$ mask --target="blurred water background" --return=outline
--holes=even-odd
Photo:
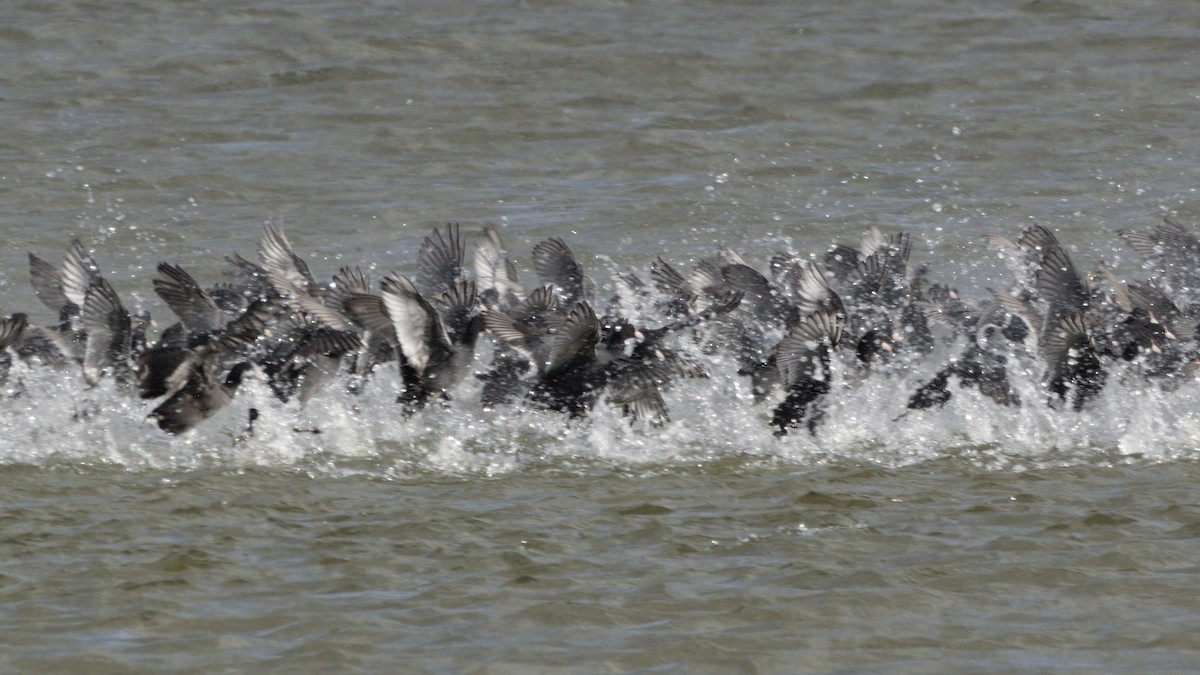
[[[946,408],[892,422],[923,371],[859,386],[832,402],[823,434],[776,439],[740,378],[716,364],[711,379],[678,386],[668,398],[674,420],[663,429],[632,429],[609,408],[572,422],[550,412],[482,411],[465,399],[405,420],[384,377],[369,401],[333,395],[305,409],[274,403],[265,387],[250,385],[229,414],[182,438],[168,438],[143,419],[150,407],[62,375],[19,371],[29,390],[0,407],[0,670],[74,672],[836,672],[1193,671],[1200,662],[1200,491],[1198,382],[1171,391],[1113,386],[1081,416],[1030,406],[1006,411],[966,394]],[[160,260],[180,263],[205,283],[220,281],[226,253],[252,257],[266,218],[282,218],[291,241],[321,279],[347,264],[410,273],[421,238],[445,222],[498,226],[529,280],[531,245],[561,235],[599,281],[662,257],[681,268],[729,243],[757,266],[778,249],[819,254],[836,242],[855,242],[870,226],[913,234],[913,258],[972,298],[1008,281],[984,234],[1015,235],[1035,221],[1054,229],[1084,269],[1103,260],[1134,279],[1142,270],[1115,230],[1154,227],[1165,215],[1194,228],[1200,219],[1200,4],[1188,2],[961,1],[677,2],[262,0],[103,3],[56,0],[7,2],[0,10],[0,281],[3,309],[52,322],[29,289],[27,251],[57,261],[73,236],[82,239],[126,302],[167,318],[149,283]],[[249,443],[233,444],[234,417],[253,404],[265,411],[260,433]],[[291,433],[313,423],[322,435]]]

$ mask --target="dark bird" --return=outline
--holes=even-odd
[[[526,343],[550,331],[552,325],[557,326],[565,319],[556,312],[558,301],[553,285],[539,287],[527,294],[525,298],[514,306],[506,308],[499,306],[491,307],[484,311],[485,328],[498,338],[492,362],[486,372],[477,375],[483,382],[480,403],[489,408],[502,404],[510,403],[527,392],[528,388],[523,378],[535,369]],[[518,345],[510,344],[509,339],[517,339]]]
[[[1164,218],[1162,223],[1148,233],[1125,229],[1118,232],[1119,236],[1142,257],[1146,265],[1150,269],[1166,291],[1177,294],[1179,303],[1189,304],[1200,300],[1200,239],[1178,222]]]
[[[193,364],[199,361],[210,363],[212,369],[219,370],[239,361],[250,361],[256,343],[273,319],[274,301],[260,300],[250,305],[242,313],[211,330],[183,336],[180,340],[160,343],[142,353],[137,360],[137,379],[140,398],[151,399],[169,395],[181,386]]]
[[[417,258],[417,270],[412,280],[412,285],[426,298],[434,298],[450,289],[455,285],[462,281],[465,257],[465,246],[459,225],[455,222],[445,226],[445,234],[436,229],[423,239]]]
[[[810,261],[787,260],[777,255],[771,262],[778,279],[772,280],[742,262],[723,266],[720,273],[730,289],[743,293],[742,310],[716,323],[718,333],[738,361],[739,374],[749,376],[756,404],[767,400],[780,380],[776,360],[776,347],[780,336],[797,324],[804,315],[818,311],[829,311],[845,319],[846,308],[839,294],[834,291],[816,265]]]
[[[535,271],[540,281],[544,284],[554,286],[558,293],[563,307],[572,309],[581,301],[591,302],[595,295],[595,283],[584,274],[583,268],[571,250],[561,238],[554,237],[535,245],[532,251]]]
[[[547,285],[530,294],[523,312],[504,312],[490,310],[484,314],[488,330],[527,359],[536,368],[526,396],[540,407],[566,412],[575,417],[585,416],[594,406],[602,390],[609,390],[608,402],[619,407],[634,423],[642,419],[652,425],[661,425],[670,419],[661,393],[675,377],[707,377],[707,371],[693,359],[663,345],[668,335],[734,309],[742,296],[735,292],[719,304],[715,303],[696,315],[656,329],[640,329],[631,322],[617,317],[598,318],[587,302],[579,301],[564,316],[553,311],[553,288]]]
[[[277,398],[285,403],[295,397],[302,406],[307,403],[339,375],[344,357],[360,348],[362,344],[360,338],[353,332],[333,329],[319,324],[304,323],[295,325],[276,341],[274,347],[262,358],[262,370]]]
[[[960,387],[977,389],[991,400],[1002,406],[1020,406],[1020,397],[1013,389],[1008,377],[1006,356],[973,343],[941,369],[912,395],[907,404],[909,410],[925,409],[944,405],[953,398],[948,386],[951,377],[957,378]]]
[[[813,436],[825,413],[818,405],[820,399],[830,392],[832,376],[831,359],[841,340],[843,332],[843,320],[839,315],[828,311],[820,311],[805,316],[796,323],[775,349],[775,361],[787,393],[786,398],[773,410],[772,425],[778,427],[777,436],[787,435],[789,429],[805,425]]]
[[[557,301],[552,287],[544,286],[527,295],[519,281],[515,264],[509,257],[499,232],[494,226],[487,225],[475,245],[473,263],[479,299],[486,311],[507,312],[522,321],[552,312]],[[480,396],[481,404],[486,408],[510,402],[523,393],[521,378],[532,370],[532,364],[520,353],[502,341],[493,341],[494,347],[491,362],[486,372],[476,374],[483,384]]]
[[[14,345],[22,336],[27,326],[27,319],[25,314],[17,313],[0,322],[0,386],[6,383],[12,363],[12,358],[8,348]]]
[[[236,363],[227,371],[219,367],[219,353],[215,349],[201,352],[190,352],[190,358],[180,366],[177,380],[171,383],[169,397],[151,412],[161,430],[177,435],[187,432],[225,407],[232,401],[247,371],[253,367],[251,363],[245,361]]]
[[[272,317],[273,301],[259,299],[238,316],[218,328],[191,336],[186,345],[160,345],[148,350],[139,358],[138,379],[140,394],[143,399],[166,397],[151,413],[161,429],[173,434],[184,433],[225,407],[233,398],[246,372],[254,366],[243,354],[263,333]],[[258,412],[251,409],[251,424]]]
[[[460,282],[435,299],[436,307],[425,298],[408,278],[394,274],[383,278],[380,296],[354,295],[345,300],[345,307],[357,323],[386,337],[392,344],[398,356],[403,383],[399,401],[411,410],[422,406],[436,398],[449,398],[448,392],[464,378],[473,359],[475,343],[485,324],[479,310],[474,282]]]
[[[150,318],[146,313],[139,314],[136,321],[125,308],[113,288],[101,274],[95,261],[76,238],[71,244],[60,268],[55,268],[33,254],[29,254],[31,279],[35,293],[59,318],[58,331],[65,341],[63,343],[46,334],[36,343],[47,360],[57,360],[63,344],[72,345],[66,351],[68,355],[81,357],[84,377],[89,386],[95,386],[106,373],[110,373],[119,384],[131,383],[132,362],[145,346],[145,330]]]
[[[1092,326],[1095,314],[1092,293],[1087,279],[1079,274],[1070,257],[1052,232],[1039,224],[1026,229],[1016,242],[1017,260],[1032,271],[1032,282],[1018,277],[1018,287],[1030,298],[998,293],[994,295],[1001,307],[1024,322],[1037,347],[1037,354],[1044,367],[1043,383],[1056,400],[1065,401],[1070,397],[1072,409],[1079,410],[1102,390],[1107,380],[1107,375],[1100,361],[1096,337]],[[1009,251],[1013,251],[1014,247],[993,236],[990,241]]]
[[[105,373],[110,373],[119,384],[132,384],[134,370],[132,364],[133,325],[131,317],[108,282],[101,277],[92,282],[85,295],[81,313],[82,323],[87,332],[83,366],[84,376],[89,385],[95,386]]]
[[[344,314],[344,293],[322,288],[319,296],[299,287],[281,270],[269,268],[268,276],[280,302],[286,310],[277,318],[275,335],[270,339],[261,363],[269,385],[280,400],[286,402],[294,396],[304,405],[339,374],[344,358],[358,351],[364,343],[351,319]]]
[[[708,378],[708,371],[695,359],[664,344],[669,336],[736,309],[744,296],[735,290],[697,313],[657,328],[641,328],[624,318],[608,316],[601,320],[601,337],[597,354],[601,368],[597,380],[607,386],[609,393],[607,402],[621,406],[622,411],[632,422],[645,421],[654,426],[661,426],[671,419],[661,393],[677,378]]]
[[[365,386],[375,368],[382,364],[396,360],[397,356],[393,346],[394,338],[394,330],[389,330],[386,334],[379,331],[364,328],[360,336],[360,345],[353,355],[350,367],[351,379],[347,388],[351,393],[360,394],[365,390]],[[347,306],[347,301],[356,296],[372,296],[370,279],[360,268],[342,267],[333,278],[331,302],[339,308],[349,320],[362,327],[354,318]]]
[[[97,264],[78,239],[73,239],[64,258],[62,265],[57,268],[29,252],[30,273],[32,285],[36,296],[52,311],[59,320],[58,329],[66,336],[82,330],[78,323],[85,296],[92,283],[101,278]]]
[[[945,405],[953,398],[948,383],[953,376],[962,388],[975,388],[997,404],[1005,406],[1020,406],[1020,398],[1011,385],[1008,374],[1008,359],[1014,345],[1021,343],[1026,333],[1023,322],[1019,331],[1010,330],[1009,324],[1014,322],[998,302],[993,302],[978,316],[971,315],[965,308],[961,309],[962,314],[951,317],[942,314],[944,320],[953,322],[953,328],[966,331],[967,345],[909,398],[906,409],[919,410]]]
[[[1046,383],[1049,391],[1065,402],[1070,396],[1072,408],[1077,411],[1081,410],[1087,401],[1099,395],[1108,379],[1097,354],[1096,343],[1088,325],[1085,314],[1075,313],[1061,317],[1059,325],[1051,328],[1047,336],[1043,339],[1042,356],[1047,368]]]
[[[528,391],[528,398],[544,408],[571,413],[573,417],[585,416],[592,407],[603,381],[597,362],[596,347],[601,337],[601,325],[588,302],[579,301],[565,315],[551,314],[529,316],[519,319],[503,312],[489,311],[485,315],[487,329],[526,358],[535,367],[535,375]]]
[[[475,246],[473,257],[473,269],[480,300],[485,306],[506,309],[514,308],[524,300],[525,292],[519,281],[515,263],[510,259],[499,232],[494,226],[487,225]]]
[[[327,290],[318,284],[312,274],[308,265],[296,252],[287,238],[281,221],[275,221],[266,223],[258,248],[258,255],[269,284],[271,271],[278,274],[294,286],[311,295],[321,295]],[[255,278],[261,273],[253,268],[242,265],[248,277]]]

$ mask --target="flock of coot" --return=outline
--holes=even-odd
[[[656,426],[669,420],[663,392],[679,378],[706,378],[713,359],[732,360],[780,436],[796,428],[819,433],[825,399],[877,372],[919,369],[933,375],[906,396],[909,411],[945,405],[959,388],[972,388],[998,406],[1045,405],[1080,412],[1107,386],[1115,363],[1168,389],[1193,376],[1200,353],[1200,240],[1182,225],[1167,219],[1151,231],[1121,231],[1119,235],[1143,260],[1146,280],[1122,280],[1104,266],[1083,274],[1051,231],[1034,225],[1012,239],[992,235],[987,243],[1012,269],[1011,281],[981,301],[969,301],[910,260],[911,237],[872,230],[855,245],[840,244],[817,256],[780,251],[760,270],[729,248],[685,266],[658,257],[645,274],[624,273],[602,294],[564,240],[552,237],[532,248],[535,285],[523,285],[497,229],[485,226],[469,245],[457,223],[435,230],[422,241],[412,275],[386,274],[376,286],[359,267],[342,267],[330,282],[318,282],[279,224],[267,223],[254,259],[228,255],[227,282],[204,288],[178,264],[160,263],[152,288],[178,319],[151,340],[149,315],[127,309],[83,244],[73,240],[59,266],[29,254],[32,289],[57,319],[43,326],[18,313],[0,322],[0,379],[14,397],[23,391],[20,381],[7,382],[14,357],[32,366],[82,371],[82,386],[112,378],[118,391],[157,402],[150,415],[166,433],[185,433],[230,403],[247,373],[255,370],[279,399],[305,405],[331,385],[365,395],[384,386],[371,381],[381,368],[400,368],[398,406],[405,415],[471,390],[483,407],[530,406],[585,417],[597,404],[616,406],[633,421]],[[1041,381],[1040,401],[1022,400],[1009,379],[1019,370]],[[490,359],[476,359],[479,340],[491,340]]]

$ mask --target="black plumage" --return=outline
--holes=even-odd
[[[193,357],[181,365],[181,380],[176,388],[171,391],[169,397],[152,411],[151,415],[162,430],[175,435],[187,432],[225,407],[232,401],[243,379],[245,373],[253,367],[249,362],[238,362],[226,371],[220,368],[216,350],[200,353],[193,352]]]
[[[832,355],[840,343],[843,332],[843,319],[838,315],[828,311],[820,311],[805,316],[796,323],[775,349],[775,360],[786,391],[786,398],[773,409],[772,425],[778,427],[776,435],[786,435],[789,429],[804,425],[814,435],[825,414],[818,403],[831,391],[832,371]]]

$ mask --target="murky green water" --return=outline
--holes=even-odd
[[[239,396],[241,406],[185,439],[165,439],[143,418],[149,406],[116,398],[109,384],[88,392],[77,375],[16,370],[28,389],[0,405],[0,669],[17,672],[724,672],[1192,671],[1199,664],[1197,382],[1171,392],[1115,386],[1080,417],[1034,407],[1002,412],[967,394],[943,410],[894,422],[919,371],[858,387],[833,402],[821,437],[776,439],[737,374],[716,364],[712,377],[671,390],[672,423],[662,430],[630,430],[611,409],[574,424],[548,413],[481,412],[465,400],[405,421],[385,377],[367,400],[332,394],[306,410],[277,405],[260,384]],[[149,283],[159,260],[179,261],[205,283],[218,281],[224,253],[252,255],[266,217],[282,214],[292,242],[322,279],[346,263],[409,271],[421,237],[444,222],[497,223],[530,278],[528,248],[548,235],[565,237],[599,281],[662,256],[682,266],[728,242],[757,264],[778,249],[818,252],[873,225],[914,234],[914,259],[974,296],[1005,278],[982,235],[1015,234],[1032,221],[1051,225],[1086,268],[1102,259],[1136,276],[1136,259],[1113,235],[1118,227],[1152,228],[1161,216],[1199,222],[1200,8],[1192,3],[878,3],[266,2],[246,3],[26,2],[0,7],[0,284],[3,310],[50,321],[28,287],[27,251],[56,261],[72,236],[82,238],[126,301],[166,316]],[[265,411],[255,439],[233,443],[246,405]]]

